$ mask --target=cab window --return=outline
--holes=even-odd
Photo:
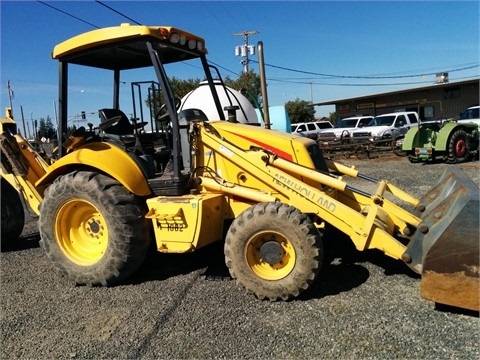
[[[407,122],[406,119],[404,115],[399,115],[396,122],[395,127],[400,127],[405,126]]]
[[[408,114],[408,117],[410,121],[410,123],[417,123],[417,116],[416,118],[415,114]]]

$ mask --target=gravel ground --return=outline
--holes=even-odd
[[[221,246],[216,246],[188,255],[151,254],[142,268],[128,283],[110,288],[77,287],[57,275],[39,247],[35,220],[27,224],[23,237],[13,248],[3,248],[1,255],[1,359],[138,359],[208,359],[360,359],[480,359],[480,323],[477,314],[437,307],[419,296],[419,279],[409,271],[405,265],[374,252],[359,253],[347,251],[324,266],[319,282],[299,299],[287,302],[260,301],[238,289],[224,266]],[[448,165],[442,164],[425,165],[409,163],[404,157],[365,160],[343,159],[373,177],[386,179],[417,196],[424,194],[436,181]],[[459,165],[476,183],[480,183],[480,164],[476,162]],[[356,180],[351,182],[355,187],[360,183]]]

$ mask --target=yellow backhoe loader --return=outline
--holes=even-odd
[[[479,311],[478,210],[479,191],[475,184],[455,168],[447,170],[438,184],[419,200],[385,180],[377,180],[362,174],[356,169],[325,159],[314,140],[235,121],[235,106],[221,106],[214,82],[221,80],[218,70],[207,63],[205,43],[202,38],[173,27],[122,25],[81,34],[58,44],[51,55],[59,63],[59,134],[66,134],[68,107],[68,77],[70,69],[98,68],[113,75],[113,105],[99,109],[100,125],[79,128],[66,137],[55,161],[48,165],[16,131],[16,126],[8,111],[1,127],[2,201],[2,241],[14,241],[23,228],[22,201],[39,216],[40,244],[58,271],[78,284],[107,286],[125,280],[141,266],[152,240],[158,252],[183,253],[194,251],[216,241],[224,241],[225,261],[231,275],[240,285],[260,299],[283,300],[294,298],[309,287],[319,275],[324,254],[323,243],[337,240],[323,237],[325,227],[334,227],[348,236],[358,250],[378,249],[394,259],[399,259],[422,276],[421,296],[434,302]],[[201,109],[178,109],[181,103],[173,96],[166,70],[170,73],[200,71],[209,85],[218,117],[209,119]],[[130,120],[120,108],[123,80],[134,77],[128,72],[140,70],[142,78],[150,70],[155,81],[131,83],[133,95],[143,84],[148,86],[151,117],[136,116],[145,99],[134,101],[133,115]],[[355,177],[377,184],[373,193],[347,185],[347,177]]]

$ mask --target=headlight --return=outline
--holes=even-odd
[[[179,42],[180,40],[180,34],[174,33],[172,34],[171,34],[169,39],[170,41],[170,42],[175,44]]]

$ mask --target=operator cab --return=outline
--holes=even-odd
[[[153,193],[157,195],[181,195],[189,192],[188,185],[191,174],[188,135],[188,123],[192,118],[205,119],[205,114],[200,110],[185,109],[177,116],[181,101],[174,96],[166,69],[171,69],[174,74],[179,71],[183,74],[190,69],[202,70],[202,74],[194,76],[205,79],[211,91],[219,120],[226,120],[215,86],[211,71],[214,68],[220,78],[218,70],[207,62],[205,44],[203,39],[195,35],[173,27],[122,24],[121,26],[100,29],[81,34],[59,44],[53,49],[52,58],[59,60],[59,134],[66,134],[67,126],[69,64],[109,71],[113,74],[113,104],[99,109],[100,125],[85,132],[83,141],[102,141],[109,142],[125,150],[143,170]],[[124,88],[123,74],[132,70],[141,72],[146,68],[153,69],[155,81],[132,82],[133,114],[128,118],[120,105],[120,93]],[[74,148],[59,147],[59,157]],[[142,114],[147,102],[150,114]],[[148,91],[142,93],[141,88]],[[77,142],[75,146],[83,142]]]

